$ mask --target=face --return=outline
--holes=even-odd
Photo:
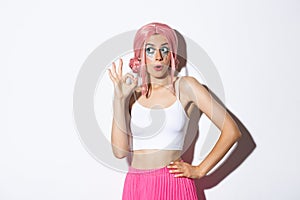
[[[168,73],[171,57],[170,46],[169,46],[167,38],[164,36],[159,34],[155,34],[151,36],[145,41],[145,49],[146,61],[147,71],[151,77],[152,76],[153,76],[157,78],[160,77],[164,77],[169,74]]]

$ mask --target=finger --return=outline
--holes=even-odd
[[[112,81],[115,82],[116,80],[114,76],[113,77],[112,73],[110,69],[107,69],[108,71],[109,76]]]
[[[135,86],[138,84],[138,78],[134,78],[134,82],[133,82]]]
[[[118,70],[119,78],[123,77],[122,76],[122,69],[123,65],[123,61],[120,57],[119,63],[119,67]]]
[[[179,167],[176,165],[168,165],[167,168],[172,169],[177,169]]]
[[[179,162],[175,162],[174,165],[175,165],[179,168],[181,168],[185,166],[186,164],[182,162],[178,161]]]
[[[130,82],[132,83],[134,80],[134,76],[132,74],[128,73],[126,73],[122,78],[123,82],[126,82],[127,78],[130,78],[132,80]]]
[[[173,169],[175,170],[169,170],[170,173],[182,173],[181,170],[177,169]]]
[[[131,73],[127,73],[122,77],[124,78],[131,77],[129,78],[134,79],[134,75],[130,74]]]
[[[180,177],[185,177],[183,173],[178,173],[180,174],[176,174],[173,176],[177,178]]]
[[[112,75],[115,76],[117,75],[116,70],[116,66],[114,61],[112,64]]]
[[[179,165],[183,163],[183,161],[175,161],[174,163]]]
[[[136,78],[134,78],[132,83],[131,84],[132,88],[136,87],[138,84],[138,79]]]

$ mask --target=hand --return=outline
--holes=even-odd
[[[187,163],[183,161],[174,161],[176,162],[172,162],[166,167],[168,168],[170,173],[175,174],[175,177],[184,177],[196,179],[199,179],[203,177],[203,175],[201,175],[200,171],[198,166],[193,166],[188,163]]]
[[[128,73],[123,76],[122,77],[122,72],[123,62],[121,58],[119,61],[119,63],[118,74],[116,71],[116,66],[114,62],[112,64],[112,70],[108,68],[110,79],[113,81],[115,90],[114,89],[114,94],[116,98],[123,98],[127,99],[131,92],[137,85],[137,78],[133,78],[135,77],[133,75]],[[127,84],[126,81],[128,78],[131,79],[130,84]]]

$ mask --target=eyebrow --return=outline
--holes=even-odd
[[[146,45],[155,46],[154,44],[150,43],[146,43]],[[164,43],[162,44],[160,45],[162,46],[167,45],[169,43]]]

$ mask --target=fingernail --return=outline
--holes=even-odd
[[[175,162],[170,162],[170,164],[173,164]]]

